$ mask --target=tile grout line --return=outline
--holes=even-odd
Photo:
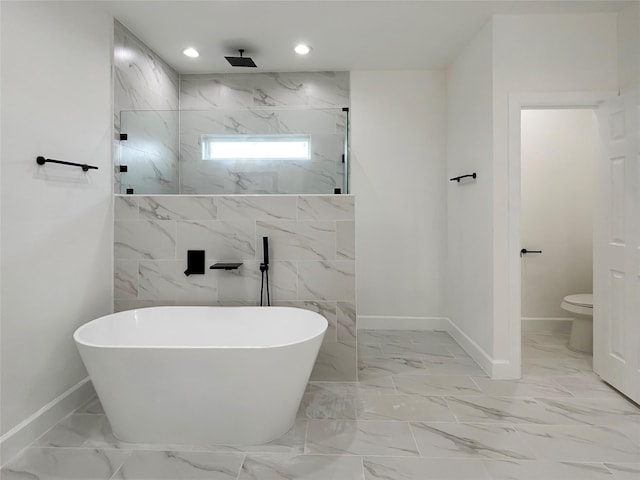
[[[125,457],[122,462],[119,466],[114,472],[112,476],[108,479],[111,480],[116,479],[116,475],[121,471],[126,463],[131,457],[135,451],[129,451],[127,455]],[[103,452],[107,449],[102,449]]]
[[[242,459],[240,463],[236,477],[236,480],[239,480],[244,466],[248,456],[245,452],[242,456]]]
[[[425,458],[422,453],[420,449],[417,441],[415,436],[415,432],[413,431],[412,422],[407,422],[407,425],[411,434],[415,446],[418,453],[418,457],[421,458]]]

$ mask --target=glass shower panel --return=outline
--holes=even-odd
[[[119,142],[119,165],[126,165],[126,173],[116,173],[116,191],[127,194],[127,188],[141,194],[334,194],[338,188],[343,193],[347,193],[345,153],[348,147],[347,126],[347,113],[340,108],[314,109],[261,109],[250,109],[187,111],[122,111],[120,117],[120,131],[128,137]],[[205,142],[216,135],[229,139],[278,139],[299,136],[309,140],[309,158],[300,159],[244,158],[211,159],[203,147]]]
[[[179,194],[178,170],[179,152],[179,111],[121,111],[120,116],[120,133],[126,135],[127,139],[119,141],[120,157],[119,166],[126,166],[126,173],[120,173],[120,193],[126,193],[127,188],[132,188],[136,194]]]

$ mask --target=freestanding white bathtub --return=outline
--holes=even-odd
[[[291,428],[327,327],[327,320],[316,312],[290,307],[152,307],[108,315],[89,322],[75,331],[74,339],[116,437],[125,442],[199,445],[214,444],[244,445],[264,443],[279,437]]]

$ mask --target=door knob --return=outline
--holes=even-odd
[[[520,255],[521,257],[525,254],[535,253],[540,254],[542,253],[542,250],[529,250],[525,248],[524,248],[520,251]]]

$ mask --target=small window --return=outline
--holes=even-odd
[[[202,160],[228,160],[234,159],[250,160],[310,160],[310,135],[203,135],[202,140]]]

